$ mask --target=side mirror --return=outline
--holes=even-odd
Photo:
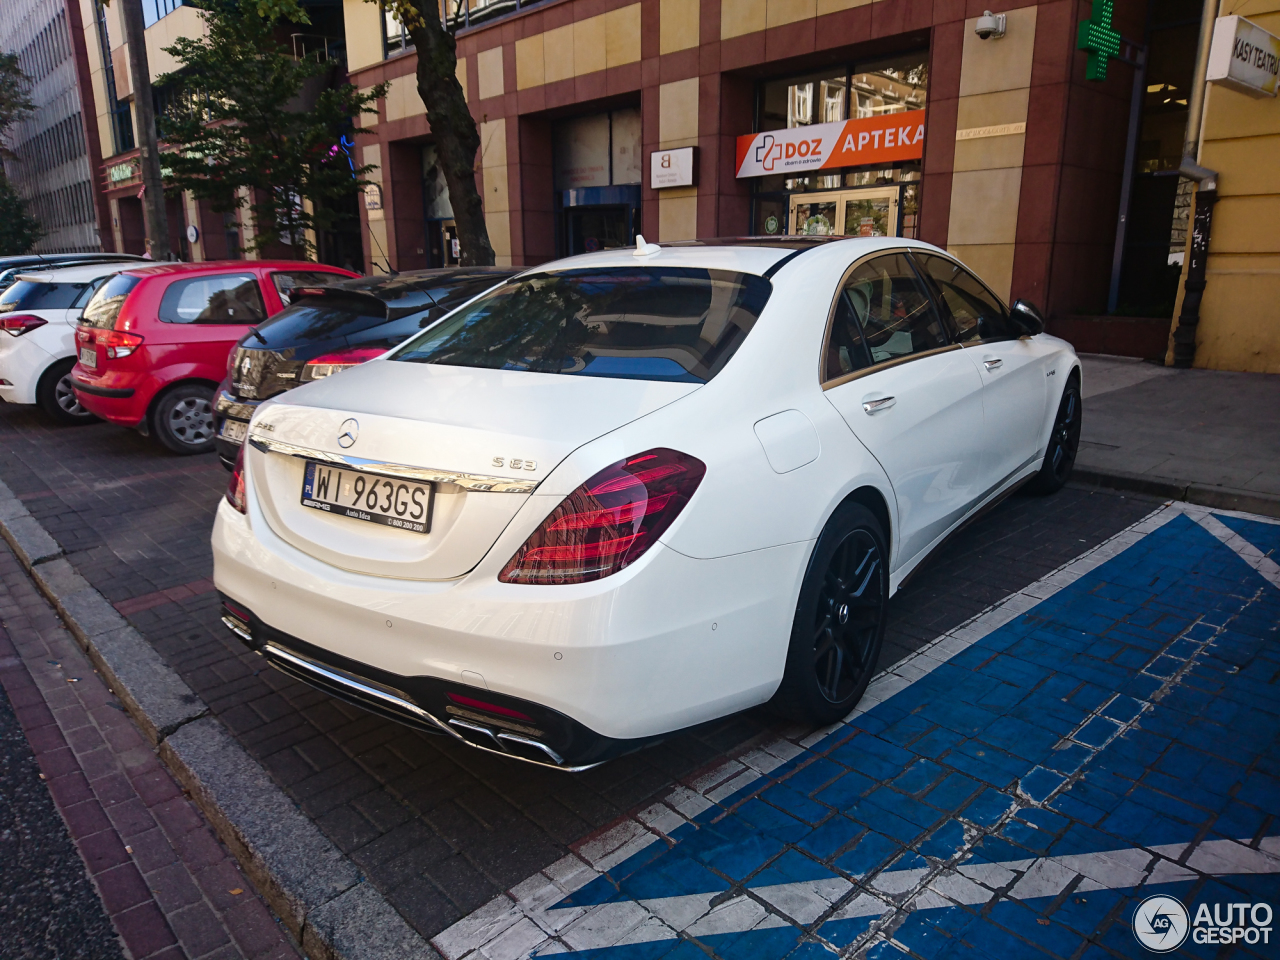
[[[1010,317],[1013,323],[1023,336],[1033,336],[1043,332],[1046,327],[1044,317],[1036,306],[1027,300],[1019,298],[1012,306]]]

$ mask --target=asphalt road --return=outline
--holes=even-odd
[[[4,691],[0,687],[0,955],[13,960],[76,960],[108,960],[122,956],[116,936],[80,857],[46,787],[33,754]]]

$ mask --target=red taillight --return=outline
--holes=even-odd
[[[225,496],[227,501],[238,511],[247,515],[247,508],[244,477],[244,446],[242,445],[237,456],[236,462],[230,478]]]
[[[111,359],[117,359],[129,356],[144,342],[144,336],[113,330],[99,330],[95,328],[82,326],[77,328],[76,337],[77,341],[84,344],[91,344],[96,342],[99,347],[103,348],[107,357]]]
[[[601,470],[562,501],[504,567],[499,576],[501,582],[535,584],[562,584],[588,582],[616,573],[638,559],[674,521],[694,493],[705,473],[705,464],[696,458],[660,447],[634,456]]]
[[[535,722],[533,718],[519,711],[469,697],[447,692],[448,699],[461,706],[477,709],[514,719]]]
[[[0,316],[0,329],[14,337],[20,336],[49,322],[38,316],[32,315],[14,314],[12,315]]]
[[[299,378],[300,382],[304,382],[321,379],[377,357],[386,352],[386,347],[352,347],[328,353],[306,362]]]

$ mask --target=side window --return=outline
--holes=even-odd
[[[251,274],[228,274],[193,278],[172,282],[163,296],[158,316],[162,321],[176,323],[222,324],[255,324],[267,318],[255,276]]]
[[[289,306],[295,298],[294,289],[303,287],[312,288],[327,285],[345,277],[339,274],[316,271],[285,271],[272,273],[272,279],[283,306]]]
[[[862,334],[861,340],[870,363],[875,364],[898,359],[948,345],[947,337],[926,290],[905,256],[894,254],[876,258],[858,267],[846,281],[840,297],[847,300],[849,313],[855,317]],[[855,342],[850,335],[845,343],[837,342],[834,329],[831,342],[846,348],[853,370],[860,365]],[[837,348],[833,359],[843,366],[843,356]]]
[[[1002,304],[976,277],[951,260],[933,255],[918,256],[925,271],[936,285],[955,325],[957,342],[964,343],[986,340],[1013,338],[1017,335]]]
[[[105,276],[90,282],[72,305],[73,308],[83,308],[102,285],[106,283],[110,276]]]
[[[824,380],[833,380],[870,365],[871,359],[864,342],[858,316],[852,304],[849,290],[843,287],[838,296],[828,339]]]

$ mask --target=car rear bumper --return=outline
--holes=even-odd
[[[278,539],[251,503],[252,522],[224,502],[219,508],[212,539],[216,587],[233,603],[254,615],[252,640],[279,636],[281,645],[408,693],[415,689],[456,690],[483,700],[476,691],[532,706],[516,709],[552,729],[550,716],[562,717],[587,742],[603,737],[610,745],[580,749],[558,738],[551,745],[569,765],[621,752],[665,734],[762,703],[772,695],[782,676],[799,583],[811,544],[804,542],[711,560],[694,560],[658,544],[628,570],[594,583],[558,586],[499,584],[488,558],[468,575],[451,581],[409,581],[355,574],[322,563]]]
[[[18,404],[33,404],[37,402],[36,391],[40,376],[56,358],[40,345],[31,333],[18,337],[0,334],[0,379],[9,383],[0,385],[0,398],[6,402]]]
[[[133,397],[137,391],[133,388],[113,388],[99,386],[79,379],[73,378],[72,382],[75,390],[81,393],[85,393],[96,397],[124,399]]]
[[[262,401],[242,399],[233,395],[226,390],[224,381],[217,393],[214,405],[215,441],[215,448],[222,463],[228,470],[233,469],[243,442],[223,436],[224,422],[230,420],[247,424]]]
[[[122,426],[137,427],[145,418],[148,404],[153,393],[147,379],[130,373],[111,371],[101,376],[95,376],[82,365],[78,364],[73,369],[70,380],[81,406],[100,418]]]

